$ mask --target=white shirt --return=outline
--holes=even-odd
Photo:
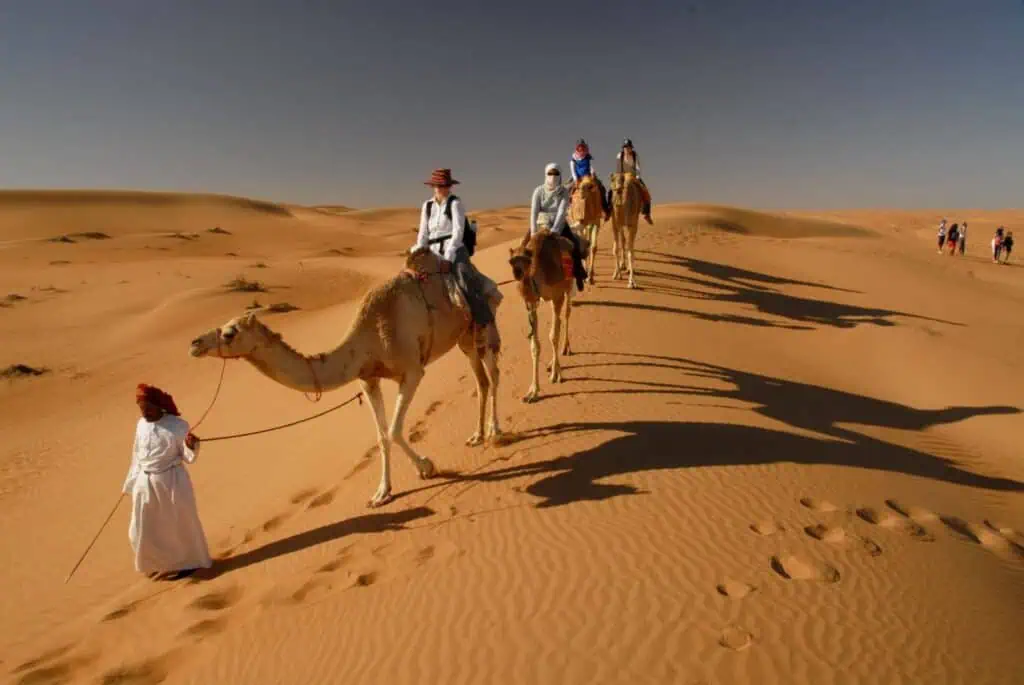
[[[450,196],[440,204],[432,199],[424,202],[421,211],[420,225],[417,240],[414,248],[428,247],[439,256],[450,262],[454,261],[457,250],[463,246],[464,220],[465,215],[461,199]],[[444,204],[451,202],[451,221],[445,216]],[[449,237],[444,243],[443,253],[441,243],[430,244],[431,239]],[[427,209],[427,203],[431,203],[429,215]]]
[[[123,487],[123,492],[130,493],[137,477],[142,473],[151,474],[161,473],[180,465],[184,461],[191,464],[197,459],[198,447],[193,451],[184,444],[185,438],[189,431],[189,424],[182,418],[166,413],[162,418],[154,422],[150,422],[143,418],[139,419],[136,428],[131,465]]]
[[[616,166],[617,170],[621,166],[623,172],[632,172],[636,177],[640,178],[640,168],[635,156],[630,160],[623,160],[621,151],[616,155],[617,162]]]
[[[546,228],[552,232],[557,233],[563,229],[568,205],[568,193],[564,186],[559,185],[552,191],[547,190],[545,183],[535,189],[531,199],[530,230],[532,236],[540,230]]]

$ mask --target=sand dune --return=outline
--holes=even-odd
[[[473,449],[462,445],[474,422],[471,372],[456,351],[430,367],[407,420],[409,439],[448,475],[423,483],[399,454],[393,462],[397,501],[377,511],[364,508],[379,475],[369,411],[355,405],[286,431],[207,445],[191,472],[217,568],[212,577],[176,584],[147,582],[131,569],[126,507],[120,510],[70,584],[62,580],[114,502],[128,464],[136,382],[166,386],[193,422],[211,401],[221,364],[187,357],[188,341],[251,306],[287,303],[298,309],[259,316],[303,352],[326,351],[344,334],[362,292],[396,272],[415,232],[417,209],[312,208],[210,195],[76,191],[9,191],[0,202],[0,370],[19,365],[48,371],[0,377],[0,581],[0,673],[13,683],[655,682],[660,683],[1014,683],[1022,672],[1020,608],[1024,590],[1024,471],[1018,443],[1024,424],[1017,312],[1024,297],[1018,265],[993,265],[985,250],[991,226],[1024,221],[1024,212],[917,211],[765,212],[706,205],[655,206],[655,226],[640,225],[637,292],[610,280],[610,225],[601,230],[597,287],[577,299],[571,322],[576,355],[565,359],[563,384],[542,383],[538,405],[520,403],[530,381],[524,309],[511,289],[499,314],[504,344],[499,408],[510,444]],[[211,437],[300,419],[354,394],[355,386],[327,394],[317,406],[239,363],[228,364],[221,396],[199,433]],[[495,280],[510,278],[506,245],[526,231],[524,207],[472,212],[482,226],[478,265]],[[972,222],[966,258],[936,255],[932,230],[940,215]]]

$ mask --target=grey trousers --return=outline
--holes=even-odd
[[[459,287],[469,307],[475,323],[480,326],[486,326],[494,322],[494,317],[485,297],[483,285],[480,278],[480,274],[470,261],[466,248],[460,248],[455,255],[455,260],[452,267],[452,272]]]

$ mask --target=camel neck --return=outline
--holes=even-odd
[[[350,335],[335,349],[325,354],[310,356],[303,355],[282,341],[256,350],[246,358],[255,368],[276,382],[298,391],[312,393],[320,391],[324,392],[339,388],[358,378],[367,358],[364,347],[358,345],[356,335]]]

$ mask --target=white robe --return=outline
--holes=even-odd
[[[212,567],[212,562],[198,513],[191,481],[183,462],[194,463],[198,455],[199,447],[194,451],[183,444],[190,427],[181,417],[165,414],[160,420],[151,423],[140,417],[137,425],[131,465],[122,491],[131,496],[133,505],[128,537],[134,550],[136,570],[143,573],[166,573],[188,569]]]

